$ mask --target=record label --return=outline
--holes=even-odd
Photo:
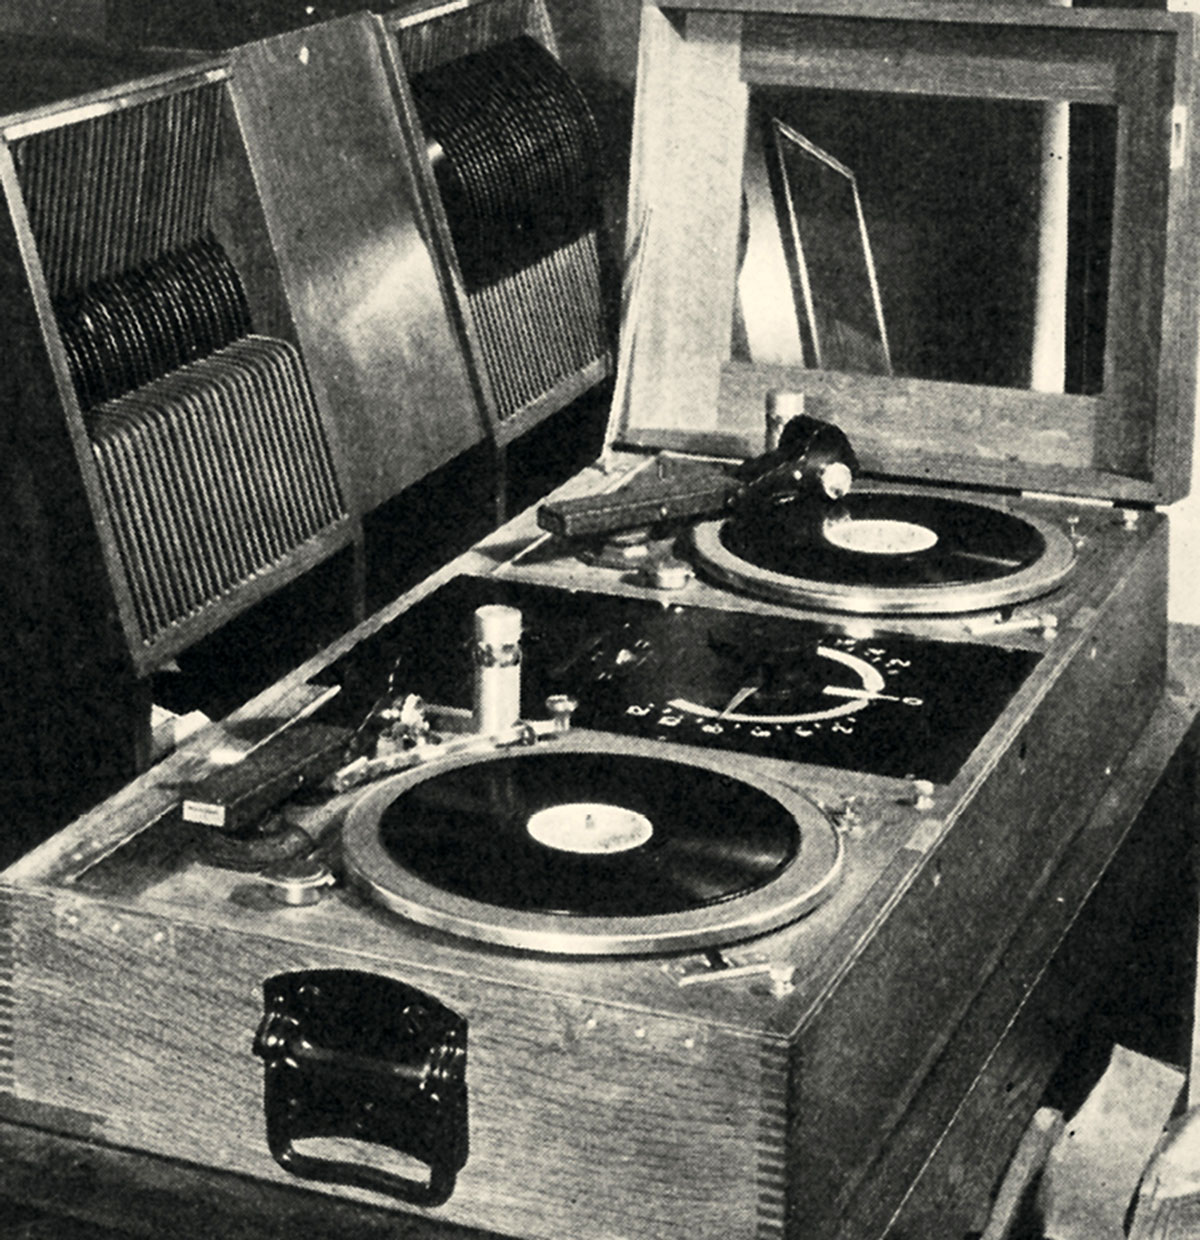
[[[648,818],[634,810],[610,804],[590,802],[574,802],[554,805],[533,813],[527,824],[528,833],[540,844],[562,851],[583,854],[607,854],[626,851],[648,843],[654,834],[654,827]]]
[[[824,528],[825,537],[831,545],[853,553],[884,556],[908,555],[929,550],[937,544],[938,536],[935,531],[919,524],[896,520],[835,520],[827,521]]]

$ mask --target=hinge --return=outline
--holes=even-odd
[[[1187,143],[1189,112],[1187,105],[1177,103],[1172,110],[1171,127],[1171,170],[1178,170],[1184,166]],[[1200,12],[1200,3],[1190,0],[1189,6],[1193,12]]]

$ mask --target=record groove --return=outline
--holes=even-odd
[[[343,836],[343,855],[351,875],[378,901],[406,918],[475,939],[558,954],[597,955],[679,950],[751,936],[793,921],[831,892],[840,869],[840,843],[831,825],[809,800],[768,778],[746,778],[737,764],[717,755],[669,757],[657,747],[605,736],[572,734],[538,746],[437,762],[381,783],[351,810]]]
[[[867,614],[944,614],[998,607],[1037,597],[1058,585],[1072,570],[1076,553],[1066,533],[1051,521],[993,503],[914,490],[858,489],[831,507],[782,502],[735,518],[700,523],[691,534],[699,566],[718,581],[748,593],[798,605]]]

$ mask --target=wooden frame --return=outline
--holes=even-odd
[[[2,404],[8,468],[26,481],[32,499],[20,500],[10,485],[0,506],[12,559],[21,556],[5,619],[37,653],[16,656],[14,675],[30,677],[49,736],[39,749],[88,755],[79,761],[63,759],[75,813],[146,765],[151,747],[149,677],[182,652],[329,559],[343,625],[361,617],[365,605],[363,516],[489,436],[395,102],[396,81],[380,19],[360,13],[236,49],[211,61],[116,84],[0,118],[0,270],[8,292],[2,314],[14,361]],[[163,104],[201,89],[220,92],[210,228],[241,277],[256,328],[299,349],[342,502],[336,518],[299,544],[147,634],[117,541],[54,305],[59,289],[38,246],[62,247],[41,231],[17,162],[20,142],[57,141],[61,132],[109,115]],[[104,185],[119,187],[130,151],[105,148],[95,164],[111,171]],[[74,211],[107,221],[113,197],[77,193]],[[72,238],[70,193],[45,227]],[[170,185],[171,160],[158,160],[152,190]],[[189,551],[170,542],[161,540],[182,561]],[[103,754],[104,778],[88,773]],[[115,273],[97,270],[83,282]]]
[[[518,518],[114,798],[11,867],[0,882],[0,957],[8,953],[11,989],[0,979],[0,1117],[312,1191],[274,1164],[263,1138],[261,1070],[249,1047],[261,1013],[261,979],[290,968],[355,967],[413,983],[466,1016],[471,1025],[471,1158],[450,1201],[424,1218],[498,1234],[603,1240],[615,1225],[682,1240],[701,1233],[774,1240],[846,1236],[845,1217],[896,1210],[936,1136],[953,1122],[960,1094],[995,1049],[998,1025],[1021,1004],[1107,858],[1108,815],[1092,816],[1110,790],[1123,785],[1123,759],[1160,702],[1165,666],[1165,520],[1150,515],[1132,533],[1088,505],[1078,516],[1088,553],[1057,601],[1064,628],[986,739],[928,809],[915,805],[904,781],[747,756],[747,769],[786,778],[830,806],[857,788],[860,825],[845,837],[848,864],[839,891],[807,919],[724,951],[729,962],[784,961],[793,971],[781,994],[753,975],[732,986],[679,985],[689,960],[668,956],[561,959],[491,949],[384,915],[345,888],[313,908],[285,908],[248,893],[247,876],[187,861],[169,816],[181,783],[204,772],[215,749],[258,721],[292,718],[332,660],[458,572],[493,575],[540,535],[532,511]],[[595,589],[605,571],[571,562],[511,567],[522,578]],[[348,1187],[317,1190],[401,1211],[411,1208]],[[958,621],[925,621],[915,631],[946,636]],[[1090,720],[1121,716],[1122,727],[1092,728]],[[691,600],[729,600],[709,586]],[[326,807],[334,825],[346,805]]]
[[[9,335],[30,373],[7,412],[13,445],[49,493],[88,512],[106,585],[89,602],[94,609],[114,612],[132,673],[144,676],[229,619],[342,548],[361,540],[356,500],[320,376],[306,366],[343,494],[343,513],[337,521],[263,572],[254,573],[176,622],[146,636],[134,612],[130,571],[123,565],[52,301],[54,292],[47,280],[48,256],[41,255],[18,172],[13,145],[104,116],[210,86],[220,88],[220,152],[215,174],[212,231],[228,250],[243,279],[256,324],[268,333],[297,344],[297,335],[271,246],[268,224],[255,186],[248,148],[240,129],[234,102],[233,73],[227,61],[164,74],[0,121],[0,179],[9,206],[0,257],[10,287]],[[79,586],[69,576],[60,587],[68,594]],[[55,460],[49,456],[51,439],[59,440]],[[97,570],[76,565],[80,579]],[[63,229],[69,228],[69,213],[63,213]]]
[[[644,9],[629,219],[649,223],[639,316],[633,330],[630,394],[624,435],[630,443],[741,453],[760,449],[763,397],[772,388],[804,392],[813,413],[837,420],[855,441],[866,467],[879,473],[1149,502],[1173,501],[1187,492],[1196,376],[1196,312],[1185,290],[1196,268],[1195,177],[1186,131],[1195,112],[1195,22],[1183,14],[968,6],[949,3],[914,3],[886,15],[862,0],[805,0],[785,6],[766,0],[692,0]],[[972,384],[856,375],[730,361],[729,324],[737,262],[738,214],[750,88],[783,86],[843,90],[849,82],[857,89],[896,95],[936,94],[975,100],[1065,101],[1115,106],[1119,119],[1104,388],[1097,396],[1050,394]]]
[[[547,546],[533,511],[525,513],[0,875],[0,1117],[119,1151],[138,1151],[246,1178],[277,1200],[337,1199],[374,1210],[403,1230],[452,1228],[549,1240],[650,1234],[670,1240],[717,1234],[747,1240],[845,1240],[887,1229],[958,1127],[1004,1091],[991,1069],[1039,1021],[1047,994],[1040,979],[1135,813],[1158,738],[1191,720],[1191,699],[1162,712],[1167,666],[1167,520],[1054,498],[991,498],[1073,529],[1077,567],[1049,602],[1056,625],[1026,613],[977,637],[1037,653],[1037,663],[949,782],[924,790],[913,780],[748,754],[745,769],[787,780],[840,822],[847,859],[840,888],[807,918],[721,950],[727,969],[673,954],[547,960],[391,918],[345,881],[314,905],[277,904],[244,873],[204,864],[173,815],[182,785],[212,773],[232,742],[296,718],[320,695],[330,665],[457,573],[598,593],[648,594],[650,588]],[[758,447],[763,390],[788,383],[837,398],[878,467],[1025,485],[1039,479],[1126,495],[1158,494],[1149,465],[1190,435],[1182,412],[1143,425],[1141,395],[1158,392],[1160,355],[1171,359],[1163,409],[1177,401],[1191,361],[1176,349],[1192,322],[1187,269],[1170,265],[1194,244],[1184,218],[1192,143],[1180,140],[1178,177],[1122,187],[1125,197],[1160,210],[1153,240],[1125,239],[1124,261],[1153,260],[1131,329],[1170,337],[1107,403],[969,389],[951,385],[729,364],[729,319],[712,310],[731,303],[747,83],[793,74],[808,21],[865,21],[894,52],[920,21],[943,30],[900,61],[901,82],[919,90],[944,77],[964,90],[1043,92],[1060,79],[1085,96],[1111,97],[1128,30],[1151,37],[1151,61],[1190,82],[1181,51],[1192,25],[1152,14],[993,11],[914,1],[899,19],[845,0],[778,5],[728,0],[720,10],[647,9],[632,215],[645,249],[628,437],[690,446]],[[261,1068],[252,1049],[265,978],[296,968],[354,968],[417,986],[470,1022],[471,1153],[452,1196],[437,1208],[378,1198],[362,1187],[299,1182],[273,1158],[265,1136]],[[807,73],[841,76],[872,48],[824,26]],[[774,603],[730,597],[700,578],[660,602],[771,615]],[[631,455],[573,478],[559,498],[609,489],[647,461]],[[964,641],[962,617],[888,621],[912,637]],[[1020,68],[1000,83],[985,73],[987,54],[1007,45]],[[336,832],[345,803],[330,802],[305,821],[314,833]],[[1133,120],[1186,122],[1165,95]],[[973,1185],[994,1181],[1003,1149],[972,1166]],[[1080,56],[1079,31],[1100,32],[1101,57]],[[1134,472],[1119,474],[1095,464],[1105,452]],[[683,746],[670,738],[648,743],[666,757]],[[1120,287],[1132,296],[1142,286],[1123,268]]]

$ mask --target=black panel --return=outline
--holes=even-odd
[[[497,602],[519,607],[524,617],[522,706],[527,718],[545,718],[545,697],[562,692],[579,699],[575,725],[624,734],[900,777],[950,781],[1039,659],[1034,653],[963,643],[924,641],[881,633],[855,638],[832,626],[781,616],[762,616],[521,584],[458,577],[328,668],[323,678],[344,688],[328,709],[339,722],[356,727],[385,693],[415,693],[439,705],[466,706],[470,697],[472,615],[476,606]]]

